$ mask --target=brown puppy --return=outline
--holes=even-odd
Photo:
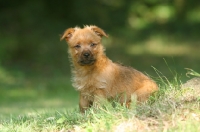
[[[116,63],[114,63],[106,56],[104,52],[104,48],[101,43],[101,39],[103,36],[107,37],[106,33],[103,30],[96,26],[86,26],[82,29],[78,27],[70,28],[66,30],[61,38],[61,40],[65,39],[68,43],[69,49],[69,54],[71,58],[73,65],[72,71],[73,75],[73,85],[80,93],[80,101],[79,103],[80,111],[83,112],[89,107],[93,105],[94,103],[98,102],[100,98],[107,99],[109,100],[118,97],[120,104],[126,103],[127,108],[131,101],[131,95],[136,95],[138,101],[143,101],[147,100],[150,94],[158,90],[156,83],[142,73],[132,68],[126,67]]]

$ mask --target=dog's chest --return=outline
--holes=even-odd
[[[74,75],[72,79],[73,83],[73,87],[74,87],[78,90],[89,89],[87,90],[92,90],[100,88],[106,88],[108,87],[108,83],[106,78],[105,76],[101,74],[97,75],[93,74],[87,75],[82,75],[78,73],[74,74]]]

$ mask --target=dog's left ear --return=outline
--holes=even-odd
[[[69,40],[72,36],[75,30],[74,28],[70,28],[66,30],[63,35],[60,39],[61,40],[65,39],[68,43]]]
[[[92,29],[98,36],[103,37],[103,36],[108,37],[106,33],[100,28],[96,26],[89,26],[91,27],[91,31]]]

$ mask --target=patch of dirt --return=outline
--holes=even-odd
[[[200,77],[197,77],[193,78],[187,81],[186,83],[182,84],[181,88],[182,90],[182,99],[184,102],[188,102],[200,100]]]
[[[200,91],[200,77],[197,77],[193,78],[189,80],[181,86],[183,87],[181,88],[186,88],[199,89]]]

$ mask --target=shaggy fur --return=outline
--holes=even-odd
[[[126,103],[126,106],[129,107],[131,100],[131,95],[136,95],[138,101],[143,101],[147,100],[150,94],[158,90],[157,84],[152,80],[148,77],[142,73],[132,68],[123,66],[119,64],[113,62],[105,55],[103,46],[101,43],[101,39],[103,36],[107,37],[107,34],[103,30],[96,26],[86,26],[83,28],[76,27],[74,28],[70,28],[66,30],[61,38],[61,40],[65,39],[67,41],[69,48],[69,54],[73,65],[72,69],[73,77],[72,82],[73,80],[73,85],[80,93],[80,99],[79,103],[80,111],[83,112],[88,108],[92,106],[93,104],[98,102],[99,98],[107,99],[110,100],[118,97],[118,100],[121,104]]]

